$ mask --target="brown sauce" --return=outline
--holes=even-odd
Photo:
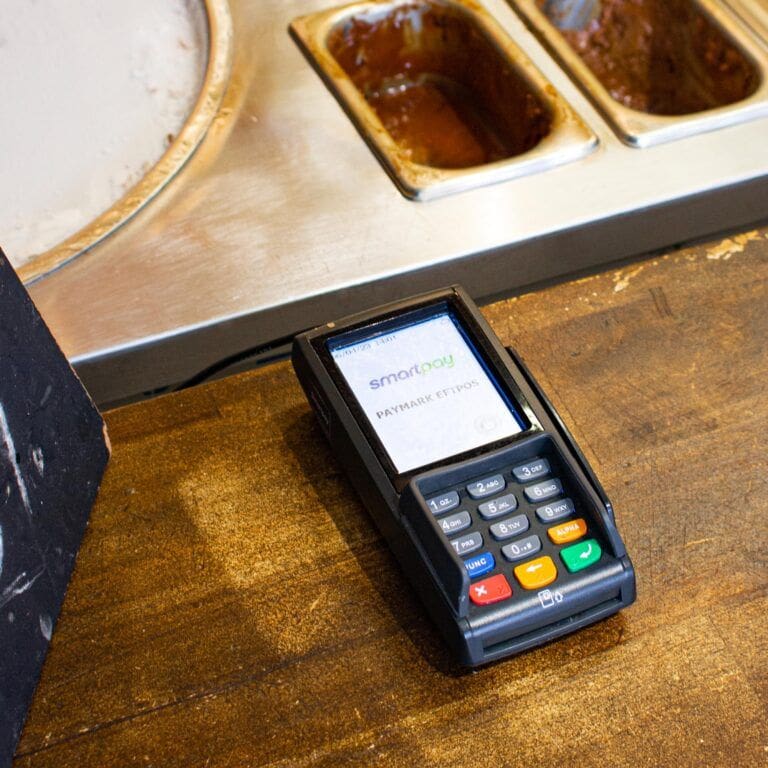
[[[601,0],[600,15],[582,30],[563,30],[562,34],[614,99],[635,110],[658,115],[684,115],[731,104],[750,96],[759,85],[759,75],[755,67],[723,32],[689,0]],[[538,0],[541,8],[545,0]]]
[[[510,151],[502,136],[494,129],[492,121],[475,101],[472,92],[452,81],[426,75],[371,93],[367,99],[394,140],[407,152],[412,162],[439,168],[461,168],[484,164],[509,157]]]
[[[350,18],[331,31],[328,41],[329,50],[375,111],[384,126],[411,162],[438,168],[460,168],[476,166],[521,154],[533,148],[550,131],[551,119],[546,109],[528,83],[510,67],[491,42],[460,9],[436,2],[403,3],[385,15],[369,14]]]

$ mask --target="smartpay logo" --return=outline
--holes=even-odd
[[[374,390],[406,380],[416,376],[425,375],[438,369],[445,368],[449,369],[454,367],[454,359],[452,353],[430,361],[414,364],[409,368],[386,374],[380,377],[369,380],[369,387]]]

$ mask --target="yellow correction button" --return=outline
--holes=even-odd
[[[552,559],[548,556],[544,556],[518,566],[514,570],[515,576],[523,588],[531,590],[541,588],[550,584],[557,578],[557,569]]]

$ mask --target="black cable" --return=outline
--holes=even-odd
[[[262,355],[291,344],[295,334],[291,334],[264,345],[252,347],[230,355],[212,364],[185,381],[175,386],[171,391],[178,391],[201,384],[227,368],[231,366],[244,361],[251,357]],[[278,353],[259,361],[259,364],[265,364],[285,359],[289,356],[289,351],[284,350]]]

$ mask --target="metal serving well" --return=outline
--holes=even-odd
[[[710,99],[715,103],[704,108],[662,110],[664,114],[642,111],[625,105],[611,95],[609,89],[544,12],[542,0],[507,0],[575,82],[592,101],[621,140],[630,146],[646,147],[717,129],[768,115],[768,55],[764,47],[724,5],[713,0],[678,0],[678,5],[690,14],[692,30],[685,49],[676,52],[680,57],[680,69],[698,68],[697,78],[716,82],[722,73],[717,70],[719,62],[708,60],[704,43],[716,43],[729,52],[731,63],[743,69],[747,82],[743,93],[728,103],[718,103],[715,95]],[[675,31],[668,25],[655,33],[661,36]]]
[[[412,0],[404,2],[362,2],[301,17],[291,23],[292,34],[406,198],[425,200],[537,172],[581,158],[598,144],[594,133],[483,8],[473,3],[454,0]]]

